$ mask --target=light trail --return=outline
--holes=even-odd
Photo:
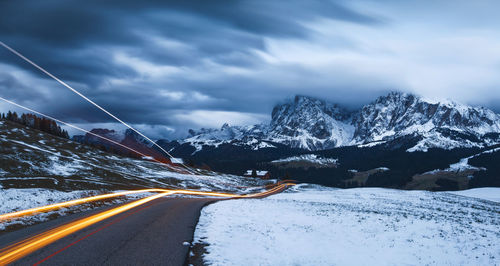
[[[113,140],[84,129],[69,123],[63,121],[35,110],[17,103],[10,100],[4,98],[0,96],[0,100],[1,100],[18,107],[28,111],[53,120],[57,122],[78,130],[102,139],[119,146],[129,150],[140,155],[144,157],[150,157],[155,161],[159,163],[161,163],[165,165],[169,168],[174,170],[177,171],[176,169],[165,163],[158,160],[151,156],[142,153],[134,149]]]
[[[4,265],[12,262],[38,249],[54,242],[77,231],[120,213],[122,213],[133,208],[161,197],[172,194],[172,192],[165,192],[159,194],[147,197],[103,212],[86,218],[81,219],[45,232],[19,244],[15,244],[11,247],[8,247],[0,253],[0,264]]]
[[[169,192],[173,194],[198,195],[203,196],[226,197],[236,198],[255,197],[259,196],[259,194],[242,195],[229,193],[215,192],[207,192],[191,190],[186,190],[162,189],[158,188],[156,189],[148,189],[128,191],[119,192],[115,193],[111,193],[78,199],[54,204],[38,207],[28,209],[10,213],[0,215],[0,222],[24,216],[32,215],[37,214],[42,212],[46,212],[66,207],[88,203],[111,198],[133,194],[153,192]],[[278,184],[275,187],[265,192],[272,191],[283,184]],[[289,185],[293,183],[288,183]]]
[[[136,193],[147,192],[160,192],[159,194],[151,196],[90,216],[47,231],[16,243],[0,250],[0,264],[8,264],[32,252],[82,229],[146,203],[165,196],[177,194],[208,196],[227,198],[258,198],[267,196],[280,191],[295,183],[284,183],[284,182],[266,191],[252,194],[242,195],[227,193],[186,190],[150,189],[112,193],[80,199],[39,207],[7,214],[0,215],[0,222],[10,219],[69,206],[115,197]],[[41,71],[56,81],[122,124],[136,133],[151,143],[173,159],[173,156],[151,139],[117,117],[72,87],[1,41],[0,45]],[[87,133],[123,147],[145,157],[146,155],[122,144],[94,133],[46,115],[8,100],[0,97],[0,99],[29,111],[43,116],[76,129]],[[181,164],[189,174],[196,174],[197,170],[189,167],[182,163]]]
[[[172,155],[148,137],[137,130],[114,115],[90,99],[55,76],[26,57],[14,49],[4,43],[0,40],[0,45],[27,62],[41,71],[61,84],[99,109],[117,121],[124,125],[138,134],[143,137],[166,154],[171,158],[175,158]],[[190,168],[182,163],[180,164],[185,167],[190,174],[196,174],[196,170],[192,173]]]
[[[8,246],[0,250],[0,264],[3,265],[13,262],[31,253],[73,233],[111,217],[124,212],[148,202],[166,196],[176,194],[185,194],[194,195],[213,196],[227,198],[255,198],[264,197],[285,189],[289,186],[296,185],[293,183],[284,183],[278,185],[275,187],[266,191],[252,194],[242,195],[228,193],[208,192],[188,190],[169,190],[157,189],[164,192],[135,201],[76,221],[63,225],[34,236]]]
[[[78,199],[39,207],[24,210],[0,215],[0,222],[11,219],[29,215],[55,210],[61,208],[92,202],[121,196],[140,193],[153,192],[164,192],[167,190],[161,189],[145,189],[143,190],[126,191],[122,192],[112,193],[95,196]]]

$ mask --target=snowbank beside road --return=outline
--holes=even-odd
[[[0,215],[32,208],[39,207],[87,197],[100,194],[104,192],[89,190],[83,190],[66,192],[49,189],[36,188],[26,189],[0,189]],[[126,201],[138,199],[151,195],[150,193],[137,193],[115,198],[70,206],[36,214],[0,221],[0,232],[6,229],[10,226],[24,226],[48,220],[52,217],[53,218],[75,212],[78,212],[94,208],[99,206],[120,203]]]
[[[203,258],[208,264],[221,265],[423,265],[427,264],[450,265],[494,265],[500,261],[500,205],[471,198],[466,198],[446,193],[437,193],[421,191],[402,191],[376,188],[340,189],[332,189],[315,186],[301,186],[290,191],[263,199],[254,199],[223,201],[208,206],[204,208],[195,232],[195,243],[205,244],[206,253]]]
[[[88,196],[93,191],[82,191],[64,192],[50,189],[32,188],[30,189],[0,189],[0,214],[3,214],[52,204],[71,200]],[[34,222],[43,221],[48,219],[48,216],[55,212],[49,212],[35,216],[31,216],[10,221],[5,221],[0,224],[0,231],[5,229],[8,226],[14,224],[30,224]],[[61,214],[65,211],[63,210],[54,211]]]

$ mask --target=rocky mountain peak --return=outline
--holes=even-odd
[[[432,102],[421,98],[412,94],[396,92],[392,92],[385,96],[381,96],[371,103],[363,107],[353,121],[355,127],[354,138],[356,142],[365,142],[376,141],[392,137],[411,134],[424,134],[433,131],[445,129],[477,135],[500,131],[500,120],[499,116],[490,110],[480,107],[473,107],[450,101]]]
[[[279,142],[284,143],[293,147],[302,148],[313,150],[324,149],[346,144],[352,136],[353,129],[350,125],[352,113],[341,107],[316,98],[305,96],[296,96],[293,101],[289,101],[274,107],[272,114],[272,119],[270,125],[270,139]]]
[[[486,108],[469,106],[450,101],[431,101],[409,93],[393,92],[378,98],[356,111],[351,111],[336,104],[312,97],[299,95],[275,106],[271,115],[271,123],[245,126],[232,126],[226,123],[219,129],[211,129],[189,130],[189,136],[175,143],[194,146],[198,152],[205,146],[217,147],[222,144],[248,147],[252,149],[271,148],[278,144],[310,150],[319,150],[351,145],[374,144],[406,136],[421,140],[411,151],[425,150],[434,147],[451,149],[457,147],[479,147],[500,143],[500,116]],[[129,130],[124,133],[101,129],[94,129],[99,134],[120,141],[133,141],[148,145],[140,136]],[[87,142],[100,141],[89,138]]]

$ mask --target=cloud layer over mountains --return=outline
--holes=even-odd
[[[0,5],[0,40],[16,49],[120,117],[144,130],[155,138],[172,138],[185,135],[188,128],[219,127],[225,122],[236,124],[250,124],[270,119],[268,115],[275,104],[294,94],[306,94],[355,108],[390,90],[401,90],[436,99],[448,98],[469,104],[487,106],[498,112],[500,96],[500,31],[496,11],[500,6],[494,1],[469,2],[465,1],[420,1],[414,4],[388,1],[241,1],[3,1]],[[0,49],[0,95],[61,119],[91,128],[113,122],[108,117],[4,49]],[[1,112],[13,107],[0,103]]]

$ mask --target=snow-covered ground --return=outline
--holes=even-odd
[[[482,188],[477,188],[459,191],[452,191],[448,193],[450,193],[463,196],[475,198],[488,200],[500,203],[500,188],[494,187],[486,187]]]
[[[215,173],[210,171],[200,171],[204,174],[194,175],[180,173],[163,164],[146,160],[139,160],[118,156],[69,140],[63,139],[12,123],[1,123],[0,128],[0,188],[23,188],[42,187],[63,190],[90,190],[99,189],[112,191],[129,187],[144,188],[158,187],[169,188],[188,188],[192,189],[239,192],[242,187],[261,186],[266,182],[252,178],[242,178],[238,176]]]
[[[376,188],[335,189],[309,185],[300,185],[286,192],[263,199],[232,200],[215,203],[204,208],[195,232],[195,243],[207,244],[204,262],[215,265],[500,265],[500,204],[493,202],[441,192],[405,191]],[[499,188],[475,192],[475,197],[500,193]]]
[[[92,195],[96,193],[95,191],[80,191],[64,192],[55,190],[35,188],[19,189],[0,189],[0,214],[2,214],[48,205],[80,198]],[[44,221],[48,219],[49,215],[56,213],[60,215],[64,214],[68,209],[60,209],[54,212],[51,212],[14,220],[8,221],[4,221],[0,223],[0,231],[13,224],[30,224],[34,222]]]
[[[314,163],[321,165],[336,164],[338,161],[338,159],[332,158],[322,158],[315,154],[302,154],[304,155],[300,155],[277,160],[271,161],[271,163],[280,163],[297,162],[304,161]]]

